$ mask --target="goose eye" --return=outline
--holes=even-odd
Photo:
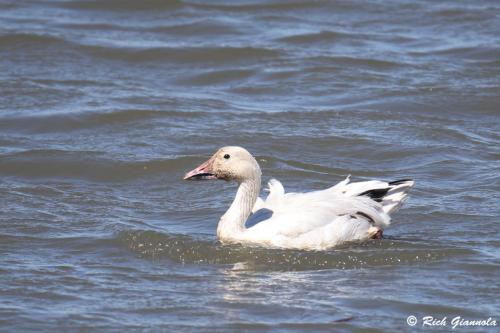
[[[230,157],[230,155],[229,154],[225,154],[224,157],[224,159],[229,159]]]

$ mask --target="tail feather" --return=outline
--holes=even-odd
[[[406,200],[408,196],[408,192],[415,182],[410,179],[406,179],[402,180],[398,180],[393,182],[389,182],[390,187],[386,194],[383,198],[381,202],[384,211],[388,214],[390,214],[398,210],[400,207]]]
[[[388,192],[391,188],[389,187],[386,188],[376,189],[367,190],[357,195],[360,196],[367,196],[377,202],[383,202],[384,197],[386,196]]]
[[[402,179],[390,182],[379,181],[375,180],[369,181],[350,183],[350,179],[348,176],[345,180],[332,187],[331,190],[342,193],[343,195],[350,196],[365,196],[369,197],[373,200],[380,203],[384,212],[390,214],[398,210],[407,198],[408,192],[415,182],[410,179]]]

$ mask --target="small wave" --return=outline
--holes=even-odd
[[[88,53],[94,56],[116,60],[120,60],[132,62],[138,62],[165,61],[176,63],[202,63],[221,64],[236,63],[253,60],[256,61],[269,60],[280,56],[282,52],[274,49],[258,47],[167,47],[149,48],[145,49],[131,48],[121,48],[87,45],[89,46],[82,46]]]
[[[460,22],[471,22],[475,21],[482,22],[489,19],[494,19],[494,13],[487,10],[481,9],[475,9],[468,6],[461,8],[447,8],[435,11],[430,11],[429,14],[441,20],[453,21],[457,20]]]
[[[373,58],[367,58],[347,56],[341,56],[334,55],[330,56],[320,56],[309,58],[309,60],[315,63],[321,63],[322,66],[329,65],[353,66],[358,67],[363,66],[373,68],[385,69],[397,67],[406,65],[405,63],[388,60],[377,59]]]
[[[65,8],[85,10],[119,11],[155,10],[162,10],[171,9],[182,6],[182,1],[176,0],[144,0],[140,1],[130,0],[79,0],[75,1],[71,1],[59,2],[58,5]]]
[[[227,24],[211,19],[198,19],[187,23],[169,24],[156,24],[151,26],[133,25],[128,25],[115,22],[111,23],[85,22],[69,22],[59,23],[58,26],[69,29],[97,31],[137,31],[142,32],[165,33],[172,34],[178,36],[188,36],[188,37],[204,35],[218,36],[225,35],[239,35],[245,32],[244,31],[240,31],[238,27]]]
[[[251,111],[239,108],[238,113],[227,111],[190,111],[158,110],[146,108],[138,108],[136,109],[119,109],[111,111],[59,113],[53,113],[41,115],[24,116],[26,115],[0,117],[0,130],[5,131],[13,131],[33,133],[49,133],[68,132],[74,130],[105,127],[135,122],[147,121],[154,119],[176,118],[188,121],[209,117],[213,117],[228,120],[240,121],[242,112],[247,117],[255,121],[260,121],[281,123],[283,116],[290,117],[301,123],[323,121],[328,117],[338,116],[340,111],[328,110],[308,110],[307,112],[290,110],[276,111]],[[239,75],[250,76],[255,72],[251,71],[216,71],[197,76],[189,80],[193,84],[208,84],[210,80],[223,82],[230,81]],[[67,81],[38,80],[35,82],[47,85],[93,85],[99,83],[92,81],[71,80]],[[209,99],[201,101],[207,106],[213,109],[236,108],[221,103],[218,99]],[[143,100],[143,103],[156,104],[154,99]],[[357,138],[352,141],[359,143],[367,140]],[[365,115],[379,120],[381,116],[375,117],[369,113]],[[162,100],[158,105],[163,107],[166,101]],[[178,102],[175,101],[167,101],[174,104]],[[182,101],[183,103],[194,102],[190,101]],[[136,103],[138,98],[133,98]],[[129,101],[124,98],[124,102]],[[345,144],[353,143],[350,141]]]
[[[493,146],[499,142],[494,137],[489,138],[484,135],[467,130],[457,126],[449,125],[451,126],[442,126],[440,129],[440,135],[449,137],[458,145],[462,145],[465,143],[472,143],[480,145],[484,144]]]
[[[54,46],[66,51],[73,51],[76,53],[83,53],[89,56],[121,61],[136,62],[166,61],[176,63],[198,63],[221,64],[268,60],[281,56],[283,52],[279,50],[270,48],[245,46],[241,47],[232,46],[210,47],[169,47],[171,46],[159,47],[138,48],[130,47],[119,47],[111,45],[83,44],[73,40],[67,40],[57,36],[33,34],[16,34],[10,34],[0,35],[0,47],[7,49],[11,48],[20,47],[24,50],[29,49],[37,50]]]
[[[121,25],[116,23],[85,23],[77,22],[79,23],[69,22],[65,22],[63,23],[59,23],[58,26],[69,29],[86,30],[91,30],[114,31],[128,31],[134,28],[125,25]]]
[[[394,265],[404,265],[438,261],[444,258],[472,254],[471,250],[467,250],[459,248],[445,247],[440,245],[389,239],[346,245],[330,251],[310,251],[269,249],[257,247],[249,247],[237,245],[223,245],[217,242],[197,239],[183,235],[172,235],[151,231],[133,230],[135,231],[123,231],[117,235],[118,240],[135,253],[152,260],[158,260],[165,259],[184,264],[204,264],[235,265],[235,269],[293,271],[327,269],[352,269],[377,266]]]
[[[51,45],[65,42],[64,39],[49,35],[30,34],[24,33],[13,33],[9,34],[0,35],[0,48],[8,48],[12,47],[21,46],[25,47],[27,45],[39,46],[41,45],[45,47]]]
[[[58,132],[62,131],[66,132],[80,129],[102,127],[133,122],[143,121],[156,118],[175,117],[181,117],[186,119],[202,117],[206,113],[196,112],[162,111],[143,109],[125,109],[109,112],[91,112],[77,113],[51,114],[43,116],[25,116],[0,118],[0,128],[6,131],[11,130],[35,133]]]
[[[322,32],[312,33],[300,34],[283,37],[276,40],[283,42],[300,44],[320,42],[326,42],[330,43],[338,40],[344,38],[352,38],[357,35],[340,32],[332,31],[320,31]]]
[[[61,107],[65,107],[84,95],[81,89],[68,89],[68,87],[61,84],[47,84],[42,82],[45,80],[32,80],[22,77],[9,80],[0,81],[0,99],[2,102],[0,105],[0,110],[5,111],[0,118],[0,128],[4,127],[3,120],[10,117],[14,114],[25,113],[23,114],[44,112],[40,109],[57,109]]]
[[[109,87],[110,83],[109,82],[105,82],[89,79],[49,79],[46,78],[42,79],[35,79],[29,80],[36,84],[52,86],[68,86],[75,87],[90,86],[105,87]]]
[[[220,84],[246,79],[250,77],[257,72],[253,70],[223,70],[221,71],[213,71],[196,75],[196,76],[184,80],[181,82],[193,85],[205,85]]]
[[[7,176],[34,178],[68,178],[93,180],[106,182],[129,181],[144,177],[150,177],[160,175],[166,172],[179,173],[179,180],[184,171],[197,162],[193,157],[182,157],[171,159],[139,161],[125,161],[108,158],[104,153],[92,151],[71,151],[42,149],[40,150],[31,150],[0,155],[0,175]]]
[[[244,33],[244,31],[240,31],[238,27],[233,25],[225,24],[216,20],[208,19],[202,19],[202,20],[186,23],[171,25],[163,26],[155,26],[151,28],[147,28],[146,31],[165,33],[171,33],[175,35],[195,36],[204,35],[235,35]]]
[[[280,11],[298,9],[313,8],[322,5],[322,3],[317,1],[286,1],[284,2],[274,1],[263,2],[255,3],[244,3],[232,2],[220,3],[198,2],[191,2],[189,6],[206,9],[214,9],[224,11],[256,11],[263,10],[268,11],[273,10]]]
[[[500,57],[500,49],[495,47],[488,47],[481,45],[476,45],[472,46],[451,47],[431,49],[423,51],[419,51],[409,52],[410,55],[415,56],[442,56],[448,59],[451,58],[470,59],[480,61],[497,61]]]

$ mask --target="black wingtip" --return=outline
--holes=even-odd
[[[383,189],[375,189],[366,191],[359,194],[358,196],[367,196],[374,200],[374,201],[381,202],[383,198],[387,193],[390,189],[391,188],[385,188]]]
[[[414,180],[410,179],[401,179],[399,180],[394,181],[387,183],[390,185],[399,185],[407,182],[411,182]]]

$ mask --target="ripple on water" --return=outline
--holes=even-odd
[[[345,245],[329,251],[311,251],[270,249],[237,245],[223,245],[217,242],[198,239],[183,235],[173,235],[150,231],[122,231],[117,236],[118,240],[135,253],[143,257],[153,260],[160,260],[165,259],[184,264],[201,264],[234,265],[234,269],[266,271],[293,271],[335,269],[352,269],[381,266],[408,265],[430,262],[434,262],[449,258],[471,255],[476,252],[469,249],[442,245],[437,243],[414,242],[405,240],[388,239]]]
[[[496,315],[500,257],[498,233],[499,88],[499,1],[297,1],[101,0],[21,1],[0,1],[0,226],[0,324],[5,331],[225,331],[346,331],[408,331],[407,315],[464,316],[472,320]],[[214,237],[215,223],[234,195],[234,184],[195,184],[182,182],[182,176],[222,145],[242,145],[254,153],[266,177],[278,177],[291,192],[324,188],[351,173],[354,180],[412,178],[417,181],[410,200],[396,217],[388,234],[405,236],[345,245],[325,252],[272,249],[219,244]]]

